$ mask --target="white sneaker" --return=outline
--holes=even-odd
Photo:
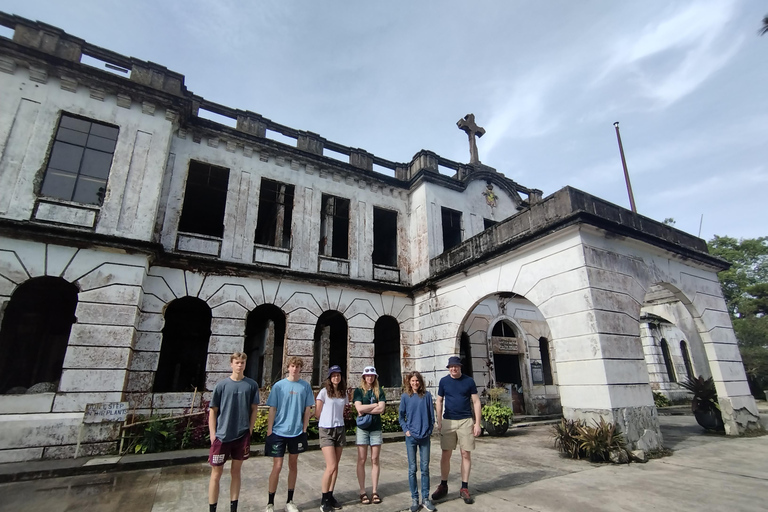
[[[266,507],[265,512],[274,512],[274,505],[272,504],[268,504]]]
[[[291,501],[286,503],[285,508],[285,512],[300,512],[299,508]]]

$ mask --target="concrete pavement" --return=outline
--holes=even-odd
[[[768,437],[732,438],[704,433],[691,416],[666,416],[660,418],[666,447],[674,450],[674,455],[642,464],[615,466],[562,459],[552,447],[551,426],[537,426],[514,430],[504,438],[481,437],[473,457],[473,469],[469,484],[477,503],[470,506],[459,500],[458,453],[453,456],[448,499],[436,504],[441,512],[481,510],[523,512],[647,510],[684,511],[703,509],[709,511],[765,511],[768,503]],[[207,511],[206,497],[209,466],[198,462],[181,466],[0,484],[0,510],[58,512],[79,510],[114,511]],[[405,449],[402,443],[388,443],[382,449],[382,471],[379,491],[384,501],[380,506],[357,504],[358,487],[355,472],[355,447],[347,448],[342,457],[336,492],[346,511],[393,512],[407,509],[410,503]],[[299,477],[294,501],[303,510],[319,510],[319,489],[324,463],[320,451],[301,454],[299,461]],[[240,498],[240,511],[262,511],[266,503],[266,483],[272,461],[263,457],[255,457],[244,464],[243,489]],[[431,468],[433,489],[439,480],[439,444],[433,441]],[[277,494],[276,510],[282,510],[285,500],[286,465]],[[227,511],[229,476],[224,472],[220,510]]]

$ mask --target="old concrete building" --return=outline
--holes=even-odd
[[[505,384],[518,412],[607,419],[618,423],[633,446],[652,450],[662,443],[651,388],[680,396],[676,381],[686,374],[714,376],[728,433],[735,434],[756,426],[758,420],[716,274],[725,264],[707,253],[704,241],[569,187],[547,197],[480,163],[474,141],[481,132],[470,115],[458,122],[471,141],[470,164],[460,164],[424,150],[402,164],[268,120],[255,113],[212,103],[187,90],[183,75],[154,64],[99,48],[52,26],[0,13],[0,24],[13,30],[13,38],[0,41],[0,462],[73,456],[86,404],[126,401],[139,414],[184,410],[229,372],[228,355],[238,349],[249,353],[247,372],[265,388],[281,376],[284,359],[295,354],[305,359],[305,378],[316,385],[328,364],[340,364],[353,384],[366,364],[376,364],[384,385],[397,390],[404,372],[417,368],[435,387],[449,355],[460,354],[481,388]],[[113,451],[120,426],[106,422],[82,427],[83,455]],[[200,117],[205,110],[232,120],[229,126]]]

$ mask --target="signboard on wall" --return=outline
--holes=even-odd
[[[519,346],[519,342],[518,338],[494,336],[492,336],[491,339],[492,352],[502,354],[520,354]]]
[[[540,384],[544,384],[543,371],[543,366],[541,361],[537,360],[533,360],[530,362],[532,381],[534,385]]]
[[[128,402],[106,402],[104,403],[94,403],[86,405],[83,421],[83,423],[123,422],[126,420],[128,409]]]

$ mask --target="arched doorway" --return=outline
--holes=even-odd
[[[319,386],[325,378],[325,372],[330,365],[339,365],[344,376],[348,378],[347,372],[348,336],[348,326],[343,314],[337,311],[326,311],[318,318],[314,334],[313,368],[311,385]]]
[[[211,310],[207,303],[197,297],[183,297],[169,302],[164,315],[166,321],[162,331],[162,342],[159,360],[153,388],[154,392],[178,392],[191,391],[196,388],[200,391],[205,390],[205,376],[208,348],[211,332]]]
[[[78,300],[78,287],[61,278],[44,276],[30,279],[19,286],[13,293],[4,314],[0,334],[0,393],[23,393],[32,386],[39,386],[41,391],[57,391],[72,325],[76,320],[75,313]]]
[[[384,387],[402,387],[401,362],[400,329],[397,320],[390,316],[382,316],[377,321],[374,328],[374,364],[378,371],[380,385]]]
[[[260,387],[270,386],[282,377],[283,369],[283,354],[286,324],[285,314],[277,306],[270,304],[263,304],[251,311],[247,318],[245,334],[244,352],[247,356],[245,375],[255,380]]]
[[[494,379],[497,385],[501,385],[508,388],[514,412],[519,415],[525,412],[523,372],[522,373],[521,357],[523,353],[521,345],[521,335],[509,320],[498,320],[492,328],[491,344],[494,366]]]

